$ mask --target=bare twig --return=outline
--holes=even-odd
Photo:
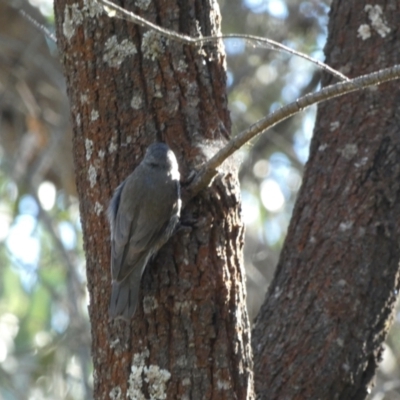
[[[57,43],[57,39],[56,37],[49,29],[39,22],[34,18],[24,11],[25,10],[20,9],[19,11],[20,15],[21,15],[39,30],[48,38],[54,42],[55,43]]]
[[[106,9],[111,10],[115,13],[115,15],[109,11],[108,12],[109,16],[121,17],[122,16],[126,19],[139,25],[139,26],[149,28],[162,35],[181,43],[193,45],[197,45],[209,42],[214,42],[223,39],[241,39],[250,42],[255,42],[259,45],[267,47],[274,50],[281,50],[292,55],[296,55],[313,63],[323,70],[335,76],[339,79],[345,81],[349,81],[349,78],[326,64],[307,55],[292,49],[273,40],[257,36],[244,34],[226,34],[213,36],[197,37],[193,37],[186,35],[167,29],[161,27],[119,6],[108,0],[98,0]]]
[[[378,85],[388,81],[400,78],[400,64],[395,66],[355,78],[347,82],[342,82],[326,87],[315,93],[310,93],[279,109],[260,120],[236,136],[223,148],[204,164],[188,188],[185,198],[186,201],[193,197],[209,184],[217,173],[217,168],[230,156],[237,150],[250,140],[269,129],[277,124],[310,106],[337,97],[374,85]]]

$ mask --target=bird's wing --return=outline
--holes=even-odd
[[[122,190],[121,197],[116,214],[113,238],[112,243],[112,258],[111,267],[113,280],[122,281],[135,269],[139,269],[143,270],[148,260],[157,249],[157,243],[168,225],[171,213],[164,208],[171,207],[168,203],[158,199],[154,200],[155,206],[148,204],[144,207],[139,198],[134,202],[127,198],[127,193],[132,193],[128,187]],[[126,185],[140,187],[140,183],[141,175],[132,174]],[[137,206],[132,206],[132,204],[137,204]]]

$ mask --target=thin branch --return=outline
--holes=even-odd
[[[57,44],[57,39],[56,37],[49,29],[39,22],[34,18],[24,11],[25,10],[20,9],[19,11],[20,15],[28,21],[45,35],[46,37],[52,41]]]
[[[225,34],[213,36],[198,37],[196,38],[163,28],[133,13],[128,11],[108,0],[98,0],[104,7],[107,13],[111,17],[119,17],[123,16],[126,19],[139,25],[139,26],[149,28],[162,35],[181,43],[192,45],[197,45],[209,42],[214,42],[223,39],[241,39],[250,42],[255,42],[259,45],[275,50],[281,50],[292,55],[295,55],[313,63],[323,70],[335,76],[342,81],[349,81],[350,79],[338,71],[324,63],[305,54],[292,49],[273,40],[257,36],[244,34]]]
[[[344,95],[370,86],[377,85],[400,78],[400,64],[395,66],[355,78],[347,82],[342,82],[328,86],[315,93],[310,93],[279,109],[260,120],[236,136],[223,148],[204,164],[188,188],[184,200],[187,201],[198,193],[209,184],[217,173],[217,169],[231,155],[250,140],[286,119],[312,105]]]
[[[300,53],[272,40],[250,35],[230,34],[195,38],[166,29],[154,24],[135,14],[128,11],[108,0],[98,0],[104,7],[109,16],[122,16],[140,26],[152,29],[162,35],[179,42],[191,45],[196,45],[203,43],[216,41],[221,39],[236,38],[252,41],[269,46],[273,49],[279,49],[311,61],[324,70],[344,81],[324,88],[316,93],[308,94],[281,108],[260,120],[235,137],[223,148],[208,161],[204,164],[187,189],[184,198],[184,203],[194,196],[211,182],[217,172],[217,168],[230,156],[237,150],[254,137],[306,108],[312,105],[364,88],[400,78],[400,65],[398,65],[356,78],[350,79],[327,65],[304,54]]]

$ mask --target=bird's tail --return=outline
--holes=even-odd
[[[136,310],[139,298],[140,283],[140,279],[132,280],[129,277],[121,282],[113,281],[112,284],[112,288],[111,299],[109,309],[109,313],[110,317],[114,319],[119,317],[129,321],[131,320]]]

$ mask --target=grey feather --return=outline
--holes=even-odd
[[[111,318],[121,317],[128,320],[132,318],[137,307],[140,289],[140,283],[142,275],[150,258],[156,253],[172,234],[179,220],[181,204],[178,167],[175,155],[164,143],[156,143],[149,146],[143,160],[128,178],[116,189],[108,209],[108,214],[111,230],[111,259],[112,291],[109,311]]]

